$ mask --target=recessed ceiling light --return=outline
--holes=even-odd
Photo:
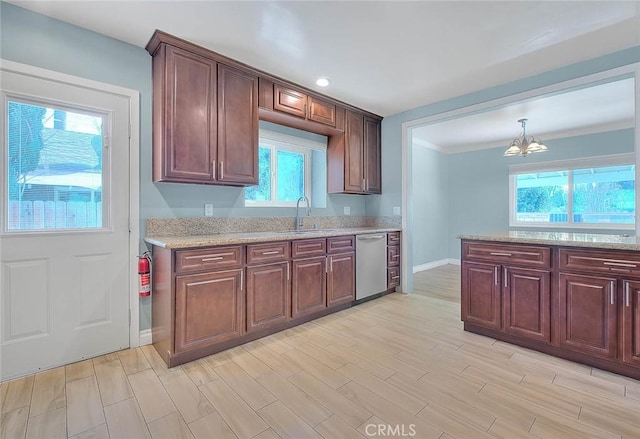
[[[324,77],[321,77],[316,80],[316,85],[317,85],[321,87],[326,87],[330,84],[330,80],[329,79]]]

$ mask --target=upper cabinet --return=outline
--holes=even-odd
[[[258,184],[258,120],[260,119],[327,136],[329,140],[327,149],[328,193],[381,194],[381,117],[316,93],[160,31],[156,31],[145,49],[153,56],[153,181],[244,186]]]
[[[164,42],[155,45],[153,53],[153,181],[234,185],[254,185],[258,183],[258,79],[256,75],[225,65],[194,51]]]
[[[381,194],[381,120],[350,110],[346,110],[344,121],[344,135],[330,138],[328,149],[328,185],[330,193]]]

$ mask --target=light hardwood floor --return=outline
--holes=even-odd
[[[115,353],[8,382],[1,385],[1,438],[207,438],[296,438],[350,439],[368,437],[467,438],[640,438],[640,382],[465,332],[459,319],[459,266],[445,266],[416,275],[416,285],[424,292],[411,295],[393,294],[228,351],[168,370],[151,346]]]

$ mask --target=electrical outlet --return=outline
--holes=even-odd
[[[210,217],[214,216],[213,215],[213,204],[205,204],[204,215]]]
[[[343,209],[344,216],[345,215],[350,215],[350,208],[349,206],[345,206]]]
[[[394,208],[393,206],[393,215],[398,216],[402,215],[401,214],[401,208],[399,206],[395,206]]]

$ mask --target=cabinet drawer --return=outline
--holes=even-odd
[[[303,240],[296,240],[292,242],[292,257],[295,258],[323,255],[326,254],[326,239],[307,239]]]
[[[390,245],[400,245],[400,232],[391,232],[387,234],[387,244]]]
[[[209,248],[198,250],[184,250],[176,251],[176,273],[199,271],[211,269],[234,268],[239,268],[243,265],[242,246],[231,246],[229,247],[221,247]]]
[[[462,255],[464,259],[512,264],[524,264],[528,267],[551,267],[551,249],[546,247],[523,245],[509,245],[473,242],[463,242],[463,248]]]
[[[559,249],[559,266],[560,270],[570,270],[594,272],[613,274],[619,273],[636,276],[640,276],[640,254],[622,252],[599,251],[568,249]]]
[[[392,267],[388,269],[388,283],[387,288],[392,288],[396,287],[400,285],[400,267]]]
[[[309,96],[308,101],[309,110],[308,111],[308,119],[317,122],[334,127],[336,124],[336,106],[328,102]]]
[[[274,109],[286,113],[303,118],[306,116],[307,97],[306,95],[295,90],[283,87],[279,85],[274,85]]]
[[[279,242],[263,244],[257,244],[247,245],[247,264],[253,264],[253,265],[270,262],[284,261],[290,259],[290,242],[286,241],[282,242]]]
[[[331,254],[352,252],[355,251],[355,236],[343,236],[341,237],[327,238],[327,253]]]
[[[394,246],[388,246],[387,249],[387,263],[388,267],[400,266],[400,247],[396,245],[392,245]]]

